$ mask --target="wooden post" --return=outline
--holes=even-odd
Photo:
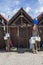
[[[19,25],[17,28],[17,32],[18,42],[18,48],[19,46]]]
[[[28,28],[26,24],[26,35],[27,45],[27,49],[28,47]]]

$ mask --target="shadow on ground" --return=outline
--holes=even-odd
[[[30,49],[28,48],[12,48],[14,49],[10,49],[10,51],[6,51],[5,49],[0,49],[0,53],[11,52],[15,52],[22,53],[27,52],[32,53]],[[43,51],[43,48],[41,48],[39,52],[42,51]]]

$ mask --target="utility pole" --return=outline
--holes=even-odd
[[[10,44],[10,36],[8,28],[8,22],[10,21],[7,21],[7,31],[4,37],[4,38],[6,45],[6,51],[9,51],[10,47],[9,42]],[[9,16],[8,17],[9,19]]]

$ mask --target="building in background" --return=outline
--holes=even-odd
[[[42,13],[38,16],[37,17],[38,21],[39,31],[41,39],[41,48],[43,44],[43,13]]]
[[[1,13],[0,16],[0,49],[3,48],[5,48],[5,44],[4,37],[6,30],[5,29],[7,24],[7,20]]]

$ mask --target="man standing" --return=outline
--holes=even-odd
[[[7,33],[6,34],[4,37],[5,42],[6,46],[6,51],[9,51],[10,49],[10,43],[9,45],[10,41],[10,35],[11,34]]]

